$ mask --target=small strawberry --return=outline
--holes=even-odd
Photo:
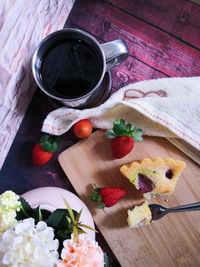
[[[92,124],[86,119],[82,120],[81,120],[74,124],[73,129],[74,134],[78,137],[81,138],[85,138],[89,137],[89,136],[92,132]]]
[[[125,122],[122,118],[121,120],[115,120],[113,123],[113,130],[108,130],[106,131],[106,135],[108,138],[112,138],[111,142],[111,146],[112,152],[114,157],[119,159],[125,156],[132,151],[132,150],[134,146],[134,141],[142,141],[142,130],[138,129],[130,124],[125,124]]]
[[[38,166],[45,164],[52,158],[53,154],[56,150],[57,149],[60,142],[60,137],[51,136],[47,135],[45,135],[40,139],[40,143],[38,143],[33,147],[32,154],[32,161],[33,165]]]
[[[132,151],[132,150],[134,146],[134,139],[129,136],[120,136],[113,138],[111,141],[111,145],[113,156],[116,158],[121,158],[125,156]]]
[[[93,191],[94,191],[92,195],[90,196],[91,200],[98,202],[98,208],[102,209],[105,207],[110,207],[114,205],[121,199],[126,195],[126,191],[123,189],[122,188],[110,187],[99,188],[95,187]]]

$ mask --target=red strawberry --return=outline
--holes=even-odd
[[[116,137],[111,140],[111,144],[112,152],[114,157],[119,159],[122,158],[132,151],[132,150],[134,146],[134,139],[129,136],[119,136],[117,137]]]
[[[33,165],[38,166],[45,164],[52,158],[53,154],[56,150],[57,149],[60,142],[60,137],[51,136],[47,135],[45,135],[40,139],[40,143],[38,143],[33,147],[32,154],[32,161]]]
[[[48,152],[43,149],[40,143],[36,144],[33,148],[32,153],[32,161],[33,165],[38,166],[42,165],[46,163],[52,158],[53,154],[52,152]]]
[[[125,122],[122,118],[121,120],[117,120],[113,122],[113,129],[111,130],[106,131],[106,135],[108,138],[112,138],[111,143],[112,152],[114,157],[119,159],[125,156],[132,151],[132,150],[134,146],[134,141],[142,141],[142,130],[138,129],[130,124],[125,124]]]
[[[114,205],[122,198],[126,195],[126,191],[125,190],[121,188],[112,187],[96,188],[95,186],[94,191],[94,193],[90,196],[91,200],[98,202],[98,208],[110,207]]]

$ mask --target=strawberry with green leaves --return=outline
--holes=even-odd
[[[44,165],[45,164],[52,158],[53,154],[57,149],[60,143],[60,138],[59,136],[55,136],[45,135],[40,139],[40,143],[38,143],[33,147],[32,154],[32,161],[33,165],[38,166]]]
[[[124,120],[120,119],[121,120],[115,120],[113,123],[113,128],[112,130],[108,130],[106,131],[106,135],[107,137],[112,139],[111,142],[111,147],[113,156],[118,159],[122,158],[132,151],[134,144],[135,141],[142,141],[142,130],[135,127],[130,124],[126,124]]]
[[[93,193],[90,197],[90,199],[98,203],[98,208],[100,209],[104,209],[104,207],[110,207],[114,205],[126,195],[126,191],[123,189],[122,188],[110,187],[99,188],[95,187],[93,191]]]

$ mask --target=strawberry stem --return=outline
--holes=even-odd
[[[45,135],[43,136],[42,136],[40,140],[40,144],[45,151],[50,152],[55,152],[57,149],[61,141],[61,137],[59,136]]]
[[[97,188],[96,185],[94,185],[93,190],[93,192],[91,196],[90,194],[90,199],[95,202],[97,202],[98,205],[97,208],[102,209],[106,208],[105,207],[105,205],[102,201],[102,199],[101,195],[99,195],[100,188]]]
[[[127,125],[123,119],[119,119],[121,120],[115,120],[113,123],[113,129],[111,130],[107,130],[106,132],[106,136],[109,138],[114,138],[118,136],[129,136],[133,138],[135,142],[136,141],[141,141],[143,140],[142,135],[143,134],[142,130],[135,127],[135,126],[128,123]]]

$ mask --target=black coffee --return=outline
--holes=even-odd
[[[50,48],[44,55],[41,61],[40,68],[41,79],[45,87],[50,93],[59,97],[66,98],[74,98],[79,97],[86,94],[93,89],[98,82],[102,73],[102,66],[98,56],[95,50],[90,47],[84,42],[80,40],[72,39],[71,40],[67,39],[59,42],[55,45]]]

